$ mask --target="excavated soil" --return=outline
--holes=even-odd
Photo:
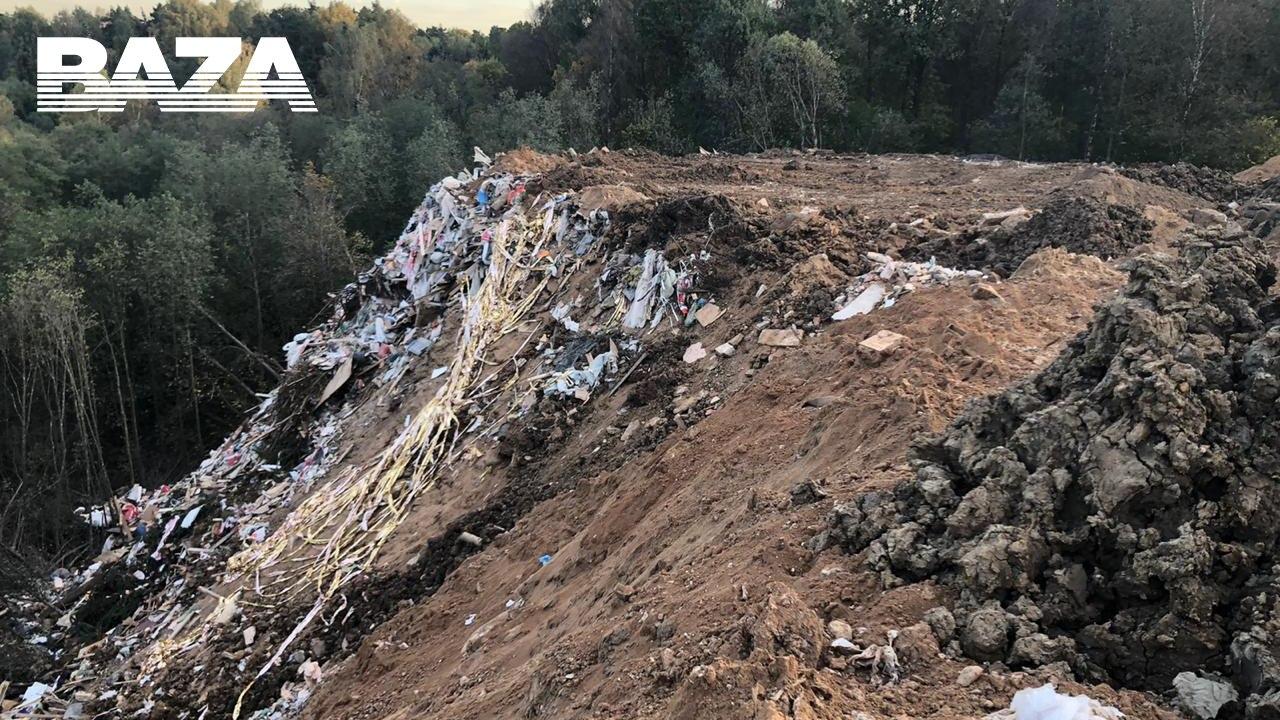
[[[919,258],[933,257],[944,264],[961,267],[988,269],[1007,277],[1028,257],[1042,248],[1051,247],[1108,259],[1123,257],[1139,246],[1151,242],[1153,225],[1139,209],[1080,196],[1062,194],[1049,199],[1042,209],[1029,220],[1011,228],[1000,227],[963,233],[923,243],[909,254]]]
[[[1172,188],[1222,205],[1245,198],[1250,192],[1228,172],[1211,168],[1184,163],[1166,164],[1152,163],[1126,168],[1122,168],[1118,171],[1125,177],[1152,185]]]
[[[959,595],[955,615],[959,651],[977,659],[1023,668],[1059,663],[1082,678],[1160,691],[1181,671],[1217,672],[1235,682],[1249,717],[1274,717],[1280,710],[1275,605],[1277,556],[1280,456],[1275,400],[1280,394],[1280,309],[1269,293],[1277,268],[1256,242],[1236,233],[1213,233],[1191,239],[1178,257],[1151,255],[1132,260],[1129,283],[1050,367],[1023,383],[974,405],[945,432],[915,446],[916,478],[888,493],[870,493],[835,509],[827,539],[866,556],[889,584],[934,579]]]
[[[609,211],[612,222],[601,251],[553,288],[535,323],[564,364],[619,343],[619,370],[584,401],[547,398],[420,496],[369,574],[348,590],[344,612],[294,643],[301,649],[256,684],[245,709],[263,708],[300,675],[302,657],[324,665],[303,717],[318,718],[973,718],[1007,706],[1014,691],[1050,680],[1142,719],[1169,718],[1168,669],[1145,658],[1197,659],[1259,693],[1270,691],[1269,608],[1262,600],[1272,531],[1248,520],[1270,511],[1269,462],[1272,346],[1269,260],[1226,228],[1208,232],[1181,256],[1138,260],[1127,284],[1124,258],[1150,245],[1169,246],[1194,210],[1219,205],[1220,177],[1192,167],[1122,173],[1089,165],[973,162],[952,157],[797,154],[671,158],[645,153],[601,152],[566,158],[521,151],[498,159],[505,169],[537,173],[529,193],[581,192],[583,205]],[[598,295],[602,269],[661,248],[725,314],[710,324],[658,328],[634,344],[590,330],[571,337],[549,314],[557,302]],[[194,717],[201,704],[223,717],[255,667],[308,608],[244,609],[263,639],[250,651],[224,639],[165,669],[166,702],[146,709],[152,717]],[[867,253],[989,270],[993,275],[916,288],[868,314],[832,323],[838,297],[874,266]],[[368,461],[435,390],[428,357],[396,389],[362,401],[344,426],[343,466]],[[870,670],[830,646],[845,622],[857,647],[894,644],[900,677]],[[979,562],[970,583],[963,550],[991,537],[1009,562]],[[794,348],[758,344],[763,328],[795,328],[802,339]],[[995,230],[981,216],[1020,207],[1033,213],[1027,222]],[[890,351],[869,350],[862,342],[882,330],[903,336]],[[1249,635],[1239,651],[1261,671],[1232,666],[1234,633]],[[960,685],[956,675],[975,661],[987,664],[976,683]],[[1114,495],[1104,510],[1090,490],[1101,476]],[[1002,633],[971,630],[983,612]],[[708,353],[692,364],[682,358],[695,341]],[[950,495],[921,485],[945,476]],[[1141,645],[1121,651],[1115,637],[1141,638]],[[588,329],[604,318],[575,316]],[[971,534],[953,535],[951,517]]]
[[[973,688],[956,687],[957,660],[943,657],[921,620],[946,597],[943,588],[914,586],[883,592],[877,574],[832,550],[815,555],[810,546],[834,503],[910,478],[905,450],[914,437],[943,429],[971,399],[995,392],[1049,364],[1089,319],[1093,305],[1120,285],[1123,275],[1099,259],[1053,249],[1026,249],[1022,270],[989,297],[967,284],[916,291],[891,308],[832,326],[826,318],[845,282],[868,269],[862,251],[893,251],[903,243],[888,225],[926,215],[961,219],[1025,204],[1034,207],[1080,174],[1074,167],[1013,165],[994,171],[947,158],[805,158],[797,171],[786,157],[700,159],[687,171],[682,160],[614,153],[580,168],[570,163],[550,173],[559,183],[630,186],[648,198],[617,209],[610,238],[632,253],[661,246],[672,256],[704,254],[699,275],[727,313],[717,325],[652,345],[638,369],[555,451],[524,475],[574,478],[445,577],[437,589],[381,626],[317,688],[306,717],[797,717],[900,716],[973,717],[1005,705],[1012,692],[1045,676],[994,671]],[[846,619],[866,642],[883,642],[887,630],[900,630],[905,680],[888,686],[830,654],[827,621]],[[818,331],[796,349],[755,345],[756,324],[784,318]],[[709,347],[744,334],[736,354],[687,366],[679,356],[694,339]],[[1141,695],[1093,687],[1087,691],[1142,718],[1162,713]],[[885,358],[858,348],[859,341],[884,328],[906,335],[906,344]],[[671,412],[681,398],[699,398],[687,411]],[[635,419],[646,429],[623,440]]]

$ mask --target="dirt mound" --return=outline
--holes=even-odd
[[[1152,163],[1118,169],[1119,173],[1128,178],[1152,185],[1170,188],[1220,204],[1224,204],[1238,200],[1245,195],[1245,191],[1231,174],[1221,170],[1181,162],[1172,164]]]
[[[1237,182],[1244,183],[1255,183],[1280,176],[1280,154],[1262,163],[1235,174],[1234,178]]]
[[[584,188],[578,195],[578,203],[586,213],[598,209],[613,210],[628,204],[647,201],[648,197],[625,185],[595,185]]]
[[[1026,667],[1063,662],[1079,675],[1164,691],[1179,670],[1214,670],[1232,679],[1247,700],[1248,717],[1273,717],[1280,709],[1280,617],[1274,606],[1280,530],[1272,518],[1280,507],[1280,438],[1276,400],[1280,393],[1280,309],[1267,295],[1277,270],[1252,239],[1206,235],[1187,246],[1178,259],[1156,254],[1132,261],[1130,283],[1045,372],[1006,391],[976,403],[945,432],[915,447],[916,477],[890,494],[873,492],[833,510],[828,538],[865,557],[891,583],[934,578],[957,593],[958,649],[977,659]]]
[[[1057,195],[1048,201],[1043,210],[1027,221],[1012,228],[997,227],[982,237],[979,229],[922,243],[907,255],[923,259],[932,256],[946,266],[991,269],[1006,277],[1013,273],[1024,260],[1043,248],[1061,248],[1073,253],[1092,255],[1105,259],[1125,256],[1136,247],[1151,241],[1153,224],[1138,211],[1124,205],[1109,204],[1089,197]]]
[[[563,157],[545,154],[526,147],[503,153],[497,156],[493,165],[494,169],[498,171],[518,175],[538,174],[550,172],[562,166],[566,162]]]

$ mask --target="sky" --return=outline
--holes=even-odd
[[[436,25],[486,31],[493,25],[506,26],[531,16],[535,0],[382,0],[382,6],[398,9],[420,27]],[[52,15],[61,10],[82,6],[92,9],[124,5],[138,14],[147,14],[157,4],[156,0],[39,0],[0,0],[0,12],[10,11],[20,7],[33,7],[44,15]],[[306,6],[306,0],[262,0],[261,4],[266,9],[289,5]],[[357,7],[368,4],[373,0],[344,0],[350,5]],[[327,4],[327,0],[317,0],[317,4]]]

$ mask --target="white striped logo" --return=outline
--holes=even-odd
[[[240,38],[202,37],[180,37],[175,39],[175,57],[204,59],[187,82],[178,88],[155,37],[130,38],[110,78],[106,73],[107,50],[94,39],[71,37],[38,37],[37,42],[37,112],[121,112],[129,100],[154,100],[162,112],[251,112],[270,100],[285,101],[293,112],[317,112],[315,102],[285,37],[264,37],[259,40],[234,91],[214,87],[242,54]]]

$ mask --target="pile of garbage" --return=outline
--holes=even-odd
[[[837,321],[868,313],[875,309],[892,307],[901,296],[920,288],[948,284],[958,280],[979,281],[987,278],[986,274],[977,270],[960,270],[939,265],[934,257],[925,262],[914,262],[898,260],[877,252],[868,252],[865,257],[873,263],[873,269],[855,278],[845,291],[835,299],[837,309],[830,319]]]
[[[889,585],[934,579],[955,594],[954,612],[939,608],[931,625],[950,652],[1012,667],[1053,666],[1087,679],[1168,692],[1180,672],[1221,675],[1239,692],[1245,718],[1275,718],[1280,711],[1280,584],[1280,526],[1273,520],[1280,507],[1280,305],[1270,293],[1277,269],[1256,240],[1235,229],[1217,229],[1186,238],[1179,257],[1151,254],[1129,261],[1130,282],[1046,370],[1019,385],[975,403],[944,432],[915,446],[916,477],[891,492],[874,492],[837,507],[815,545],[837,544],[864,556]]]
[[[242,701],[255,681],[279,675],[286,661],[299,667],[297,682],[284,682],[275,707],[258,710],[254,717],[298,709],[321,674],[318,655],[298,649],[312,622],[327,608],[325,625],[352,619],[343,588],[364,572],[418,495],[481,437],[494,437],[545,393],[578,396],[615,370],[621,353],[639,349],[634,337],[610,341],[610,351],[582,359],[542,337],[531,351],[544,362],[486,356],[487,349],[527,318],[552,279],[565,280],[598,245],[610,225],[607,211],[580,212],[569,194],[543,200],[527,197],[527,178],[491,171],[488,158],[477,150],[477,167],[432,186],[392,249],[337,296],[332,317],[317,329],[297,335],[283,348],[287,369],[280,387],[265,396],[250,418],[185,479],[150,490],[135,486],[109,503],[81,509],[82,519],[107,535],[99,556],[83,568],[56,572],[50,606],[59,611],[51,632],[38,638],[65,671],[26,690],[17,712],[73,717],[96,713],[220,716],[233,708],[212,706],[213,699],[164,686],[183,665],[237,658],[229,670],[245,685]],[[340,451],[344,423],[364,401],[399,397],[408,370],[429,359],[441,363],[429,373],[435,392],[421,408],[406,417],[399,436],[370,462],[353,466]],[[659,257],[646,256],[634,281],[619,281],[620,294],[631,299],[625,313],[653,323],[665,305],[687,301],[686,274],[670,277]],[[283,609],[305,613],[289,633],[275,634],[270,626]],[[577,337],[566,303],[552,317]]]

